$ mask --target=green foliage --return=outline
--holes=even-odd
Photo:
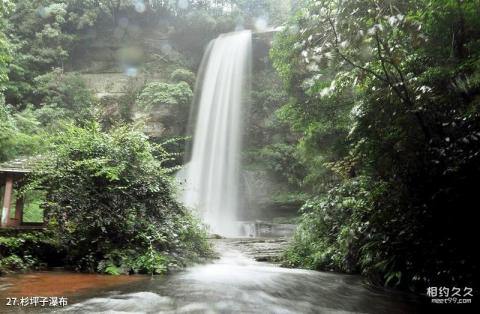
[[[123,94],[119,96],[104,96],[99,101],[99,108],[97,110],[96,120],[100,122],[104,129],[108,129],[119,123],[128,123],[132,122],[133,114],[133,110],[137,98],[140,91],[138,87],[133,84],[128,84],[125,89]]]
[[[64,131],[53,136],[49,154],[36,171],[27,189],[41,186],[46,192],[46,200],[43,205],[49,226],[53,230],[63,246],[68,248],[67,261],[76,268],[93,271],[98,268],[101,261],[111,259],[112,252],[126,252],[128,258],[139,265],[132,267],[133,271],[156,272],[161,268],[155,268],[153,264],[160,260],[159,254],[167,256],[180,265],[187,261],[208,254],[209,250],[204,231],[188,210],[179,205],[174,198],[169,175],[170,170],[162,166],[162,162],[168,160],[169,156],[160,146],[150,144],[144,134],[127,127],[118,127],[107,133],[101,132],[97,124],[83,128],[70,126]],[[121,266],[112,260],[111,265]],[[110,265],[104,264],[103,271]]]
[[[8,113],[6,112],[4,95],[5,85],[8,79],[8,67],[11,60],[11,55],[10,46],[4,30],[7,24],[7,20],[5,19],[5,15],[10,11],[12,7],[12,3],[9,1],[2,1],[0,4],[0,134],[5,134],[8,136],[9,134],[9,127],[11,123],[8,119]],[[0,142],[2,148],[3,142],[4,140],[2,135],[0,135]],[[0,149],[0,160],[2,160],[3,149]]]
[[[322,64],[318,64],[316,60],[306,60],[300,43],[309,38],[310,32],[306,32],[300,37],[299,27],[303,25],[311,27],[315,25],[307,17],[298,13],[284,31],[277,34],[270,55],[273,61],[273,66],[286,84],[288,93],[292,96],[276,113],[278,118],[291,126],[292,131],[300,136],[297,145],[298,156],[306,168],[308,175],[302,179],[304,186],[318,193],[325,193],[332,185],[338,182],[338,178],[325,164],[339,159],[345,156],[347,152],[347,136],[352,122],[349,113],[353,106],[352,90],[348,89],[349,83],[341,81],[345,78],[339,75],[339,82],[331,80],[337,70],[335,66],[327,68],[325,58]],[[331,88],[335,88],[335,93],[328,93]]]
[[[71,26],[70,18],[73,18],[70,2],[52,1],[16,1],[14,6],[8,1],[2,1],[0,19],[1,32],[0,37],[0,142],[0,160],[7,160],[23,155],[29,155],[41,151],[45,131],[54,131],[60,128],[64,121],[72,119],[78,122],[92,117],[91,108],[93,97],[79,77],[73,74],[64,74],[59,68],[52,71],[52,67],[63,67],[75,37],[70,31],[65,30]],[[9,34],[8,44],[2,30]]]
[[[150,274],[162,274],[166,272],[168,268],[168,258],[158,252],[152,250],[137,258],[135,268],[142,272]]]
[[[2,100],[0,97],[0,161],[6,161],[14,158],[18,156],[30,155],[33,152],[38,151],[42,144],[43,140],[40,134],[28,133],[28,129],[32,127],[36,129],[38,122],[36,119],[30,120],[22,116],[14,115],[12,116],[11,112],[8,107],[2,104]]]
[[[7,144],[10,140],[12,136],[15,132],[15,128],[12,121],[11,116],[3,102],[3,95],[0,95],[0,148],[1,146],[0,153],[0,160],[3,161],[7,160],[12,155],[11,151],[6,150],[5,147],[8,147]]]
[[[44,192],[40,190],[34,190],[24,194],[23,196],[24,200],[23,218],[23,222],[27,222],[42,223],[44,218],[43,211],[41,205],[45,197]]]
[[[193,93],[188,83],[181,81],[180,83],[174,84],[159,82],[148,83],[138,97],[138,105],[144,109],[150,110],[153,109],[158,109],[162,106],[167,106],[172,105],[183,109],[190,104],[193,94]]]
[[[95,102],[93,94],[87,87],[82,78],[76,73],[65,73],[60,69],[56,69],[43,75],[36,77],[37,88],[35,92],[36,98],[36,104],[41,107],[37,114],[40,122],[44,125],[52,124],[52,120],[61,119],[62,116],[68,117],[77,122],[87,121],[92,119],[92,107]]]
[[[25,106],[24,110],[16,110],[10,106],[5,105],[0,96],[0,160],[4,161],[20,156],[31,155],[42,151],[46,132],[54,132],[62,128],[66,122],[71,121],[82,123],[93,118],[93,106],[95,102],[92,94],[78,75],[74,74],[65,74],[58,69],[38,77],[36,80],[37,84],[35,105],[31,104]]]
[[[295,148],[295,139],[292,135],[287,124],[279,119],[277,111],[288,99],[287,95],[277,74],[268,66],[262,65],[263,69],[255,70],[255,78],[252,82],[251,99],[251,105],[249,109],[246,127],[245,145],[247,149],[244,153],[244,164],[246,168],[258,173],[265,173],[269,179],[276,183],[274,193],[270,199],[277,207],[285,205],[295,207],[303,201],[303,179],[306,174],[306,169],[300,160]]]
[[[360,246],[365,240],[369,223],[368,218],[374,204],[373,193],[380,188],[372,186],[367,177],[359,177],[334,188],[325,196],[311,199],[306,202],[302,209],[303,215],[292,246],[286,253],[286,263],[292,266],[304,266],[316,269],[328,269],[340,271],[353,272],[358,270],[358,263]]]
[[[121,274],[119,268],[114,265],[110,264],[104,269],[105,274],[112,275],[119,275]]]
[[[111,275],[116,275],[133,273],[156,274],[163,274],[168,271],[169,263],[169,258],[156,250],[152,246],[143,254],[139,255],[137,251],[133,250],[114,250],[105,255],[105,259],[99,262],[97,269],[99,271]]]
[[[298,160],[294,146],[283,143],[278,143],[266,146],[260,149],[248,152],[246,160],[247,164],[255,164],[268,171],[276,181],[286,183],[292,190],[299,189],[303,184],[302,180],[306,175],[305,168],[302,163]]]
[[[181,81],[178,83],[167,83],[156,81],[146,84],[142,91],[139,93],[135,103],[141,111],[147,121],[151,120],[156,121],[160,115],[162,131],[159,140],[161,141],[181,136],[185,133],[185,129],[188,122],[189,112],[189,107],[193,97],[193,92],[187,82]],[[183,151],[183,147],[180,151],[177,146],[173,151],[178,152]],[[154,136],[159,137],[158,133]]]
[[[300,266],[362,272],[376,283],[416,288],[432,285],[471,284],[475,266],[472,252],[466,243],[473,237],[475,192],[472,188],[480,177],[479,158],[480,139],[477,135],[480,126],[479,101],[479,47],[480,41],[478,8],[473,1],[405,1],[374,3],[369,1],[343,2],[325,0],[306,2],[305,8],[298,11],[289,24],[276,38],[271,54],[275,67],[283,79],[292,98],[278,113],[301,136],[297,146],[298,154],[310,173],[303,179],[319,189],[305,206],[302,221],[292,247],[286,255],[287,264]]]
[[[248,134],[246,143],[248,146],[263,147],[272,143],[286,142],[289,134],[288,129],[288,125],[279,121],[276,111],[289,99],[285,91],[282,82],[274,70],[268,67],[265,69],[254,72],[255,78],[252,82],[251,97],[251,104],[248,117],[249,123],[246,125]]]
[[[238,14],[246,23],[248,25],[252,24],[255,25],[256,20],[260,18],[264,20],[270,26],[278,26],[285,22],[288,17],[288,14],[290,10],[290,1],[278,0],[231,0],[232,4],[234,4],[235,10],[234,12]]]
[[[3,97],[3,93],[4,88],[3,84],[7,81],[8,65],[11,60],[10,48],[7,37],[3,31],[0,31],[0,97]],[[6,25],[6,21],[4,15],[9,11],[11,7],[11,3],[9,1],[5,1],[0,4],[0,29],[4,29]]]
[[[234,29],[235,23],[233,17],[228,17],[226,21],[224,17],[217,17],[203,10],[196,10],[185,16],[181,16],[175,21],[174,32],[172,35],[172,39],[176,47],[186,55],[191,60],[190,64],[195,65],[199,64],[202,56],[197,52],[204,51],[207,44],[221,33]]]
[[[58,265],[62,256],[62,251],[58,243],[54,238],[52,233],[32,231],[30,232],[8,234],[8,232],[2,232],[0,235],[0,273],[15,271],[28,271],[48,263],[52,265]]]
[[[416,263],[420,262],[416,249],[420,249],[420,244],[413,245],[413,241],[420,235],[418,226],[410,225],[412,219],[419,218],[405,215],[400,204],[392,202],[398,199],[399,190],[384,182],[375,182],[364,176],[359,176],[353,179],[346,180],[333,188],[324,196],[311,199],[307,201],[302,209],[303,214],[292,245],[285,254],[285,266],[301,266],[316,269],[324,269],[347,272],[361,272],[376,284],[397,285],[401,283],[401,276],[410,277],[420,276]],[[405,243],[410,243],[410,250],[397,255]]]
[[[53,67],[61,67],[66,60],[75,38],[74,34],[64,31],[69,22],[69,14],[66,2],[53,1],[17,1],[14,12],[9,17],[8,31],[11,37],[12,53],[13,57],[9,75],[10,80],[6,92],[8,103],[15,105],[26,100],[30,103],[34,102],[35,77],[44,73]]]
[[[14,254],[7,257],[3,258],[0,259],[0,272],[19,271],[25,271],[31,269],[31,267],[35,264],[35,260],[33,260],[24,256],[25,257],[20,257]]]
[[[173,71],[170,76],[170,80],[175,83],[184,82],[185,82],[189,85],[192,90],[195,84],[195,74],[189,70],[185,69],[176,69],[178,70]]]

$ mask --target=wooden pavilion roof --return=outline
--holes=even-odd
[[[28,173],[32,171],[32,167],[35,162],[38,158],[26,157],[24,158],[19,158],[12,160],[6,162],[0,163],[0,173],[16,173],[21,174]]]

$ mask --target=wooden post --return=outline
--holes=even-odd
[[[8,226],[10,218],[10,208],[11,200],[13,189],[13,176],[7,174],[6,180],[5,183],[5,189],[3,205],[2,211],[1,222],[1,227],[3,228]]]
[[[24,199],[22,196],[19,196],[16,201],[15,212],[15,220],[14,225],[17,226],[21,226],[22,224],[23,217]]]

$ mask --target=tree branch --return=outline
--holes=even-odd
[[[333,34],[334,32],[335,42],[335,49],[342,59],[354,67],[362,70],[372,75],[381,81],[388,84],[389,82],[384,78],[379,75],[370,69],[367,68],[362,66],[355,63],[349,59],[343,54],[341,52],[339,48],[339,44],[338,35],[336,31],[336,29],[332,20],[329,16],[328,20],[332,28]]]

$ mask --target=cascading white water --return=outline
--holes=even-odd
[[[239,204],[239,185],[242,124],[242,117],[245,94],[248,89],[249,71],[251,55],[251,31],[242,31],[221,35],[211,43],[202,63],[203,77],[197,85],[196,95],[198,99],[193,137],[193,148],[191,152],[191,159],[184,173],[185,185],[182,200],[186,206],[197,210],[203,219],[210,227],[211,232],[229,236],[238,235],[237,217]]]

